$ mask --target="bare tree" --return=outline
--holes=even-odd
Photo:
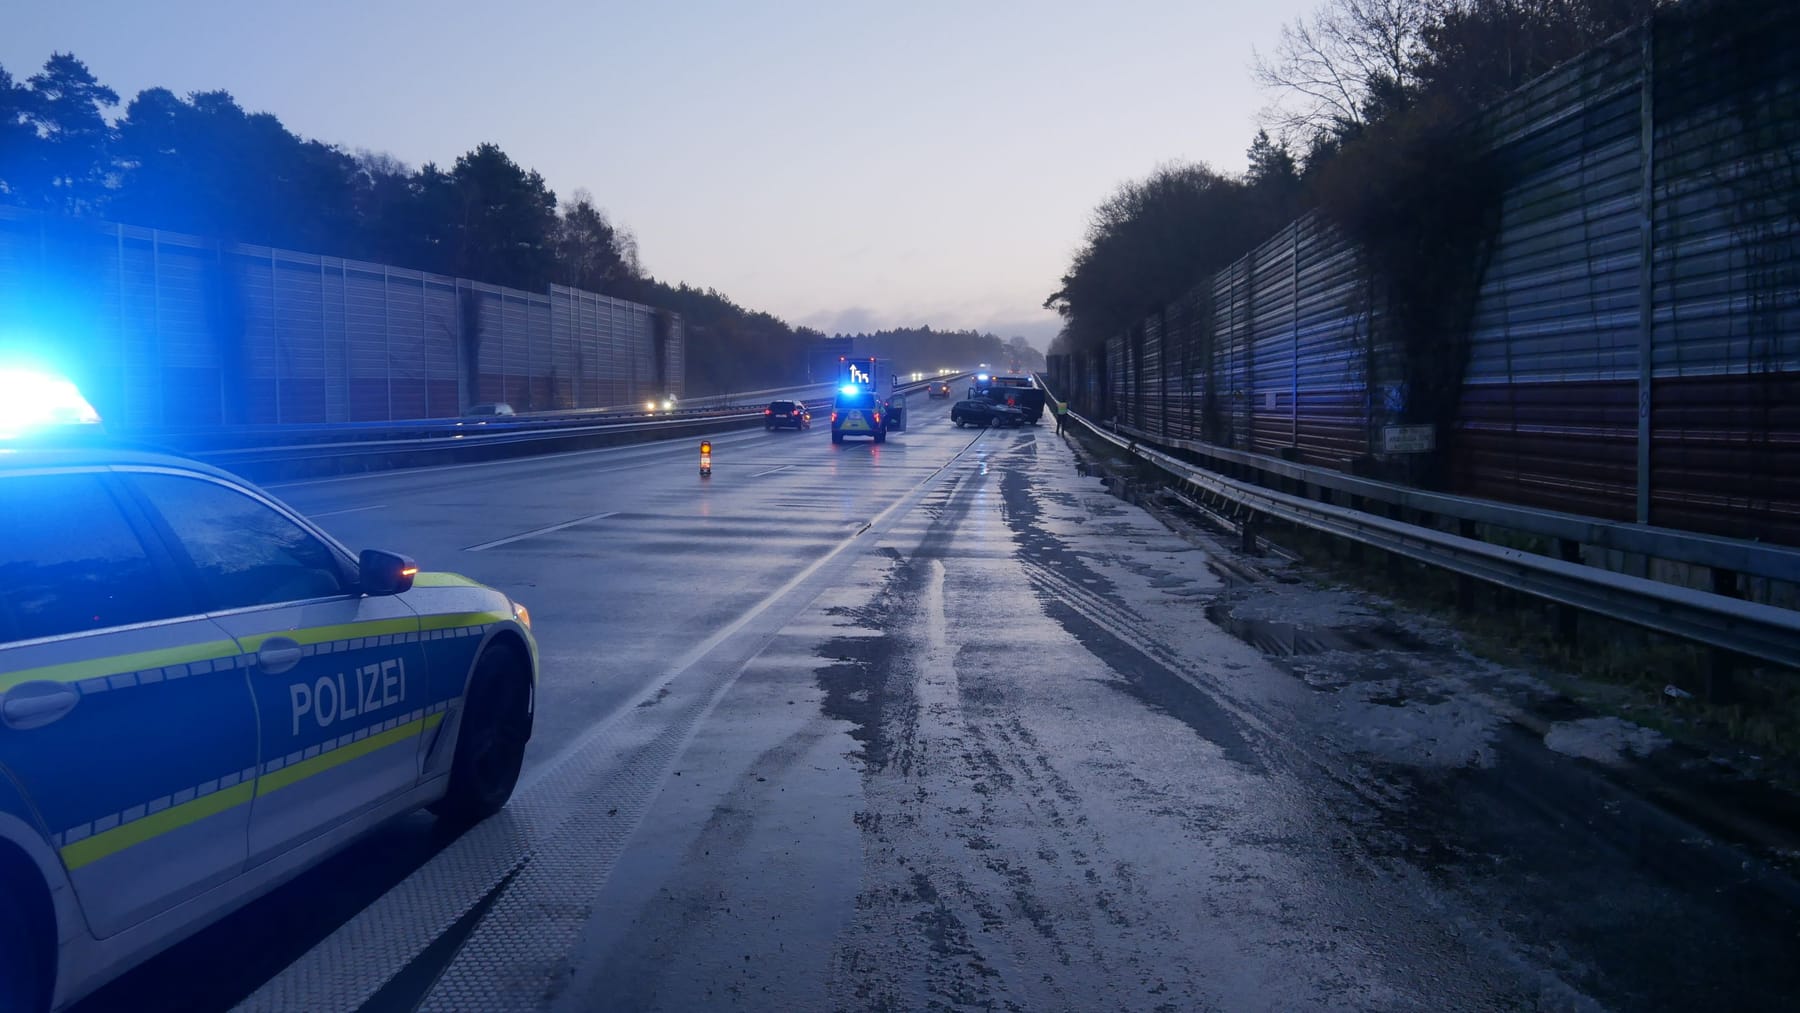
[[[597,205],[589,191],[580,188],[562,206],[553,241],[557,259],[551,279],[573,287],[606,292],[616,291],[616,286],[640,275],[636,238],[628,231],[614,225]]]
[[[408,177],[414,174],[413,168],[392,153],[375,151],[367,148],[357,148],[353,155],[358,167],[371,178],[394,177]]]
[[[1410,90],[1417,83],[1416,72],[1422,52],[1422,32],[1432,11],[1433,0],[1327,0],[1313,15],[1283,26],[1279,40],[1271,53],[1254,55],[1253,71],[1258,82],[1276,94],[1260,118],[1285,142],[1304,145],[1320,134],[1343,134],[1367,124],[1374,106],[1385,104]]]

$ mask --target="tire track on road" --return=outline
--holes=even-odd
[[[427,1010],[490,1010],[536,1008],[566,973],[568,951],[588,919],[588,908],[686,743],[749,660],[853,561],[869,530],[878,536],[906,517],[983,438],[980,433],[869,521],[745,612],[674,660],[664,678],[653,681],[607,719],[528,772],[504,812],[477,826],[248,997],[238,1008],[245,1011],[358,1010],[478,904],[491,902],[490,910],[417,1006]],[[495,897],[495,886],[510,877],[512,881]],[[657,707],[637,706],[655,698]]]

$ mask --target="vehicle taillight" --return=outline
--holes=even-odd
[[[772,409],[766,408],[765,411],[765,415],[772,415]]]
[[[879,412],[875,412],[873,415],[873,424],[880,424],[881,420],[881,416]]]
[[[831,414],[830,418],[832,423],[836,423],[839,417],[839,413],[834,410]]]

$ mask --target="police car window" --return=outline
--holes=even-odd
[[[345,575],[337,554],[312,534],[272,508],[233,489],[197,478],[147,473],[130,476],[162,516],[197,571],[209,608],[220,610],[331,596],[347,592]]]
[[[154,564],[140,539],[98,477],[87,473],[16,477],[0,480],[0,517],[6,518],[0,544],[0,641],[54,636],[169,618],[191,611],[191,605]]]

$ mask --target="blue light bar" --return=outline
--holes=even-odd
[[[840,393],[847,395],[856,395],[864,392],[862,387],[851,385],[845,385],[840,388]]]
[[[0,435],[17,435],[26,430],[45,426],[100,423],[100,417],[74,384],[64,377],[28,369],[0,368]]]

